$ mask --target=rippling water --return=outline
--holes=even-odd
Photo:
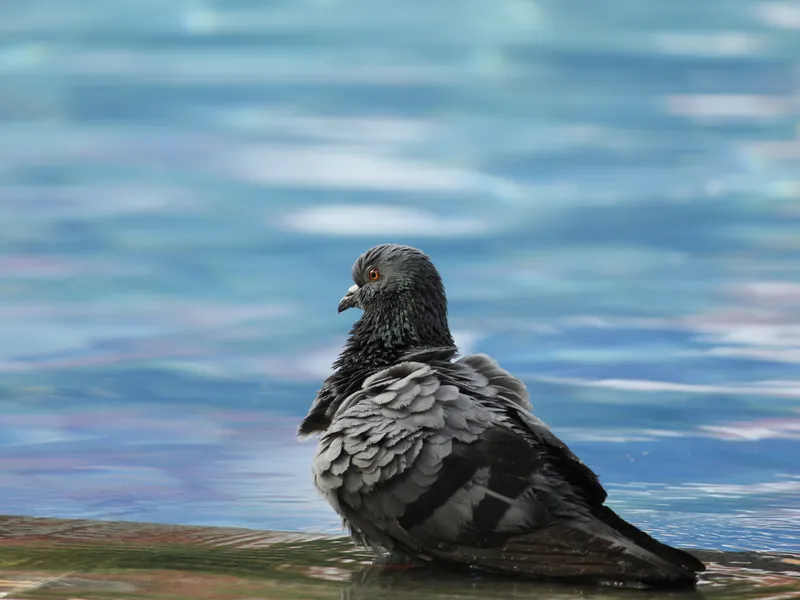
[[[396,241],[420,246],[433,257],[446,280],[457,338],[465,349],[491,353],[529,385],[538,414],[601,475],[616,510],[669,542],[698,548],[800,551],[800,308],[800,5],[790,1],[711,0],[649,3],[633,0],[437,0],[412,11],[405,2],[353,0],[6,0],[0,11],[0,513],[335,532],[339,523],[313,491],[308,467],[314,444],[297,444],[292,436],[356,314],[335,315],[355,257],[375,242]]]
[[[400,570],[373,565],[371,553],[355,549],[346,537],[227,528],[211,528],[96,521],[39,519],[0,516],[0,598],[56,599],[97,598],[163,600],[181,598],[224,600],[250,598],[369,600],[379,597],[388,600],[464,600],[484,597],[614,600],[723,600],[796,600],[800,595],[800,559],[773,553],[695,551],[707,566],[695,590],[669,591],[554,584],[424,568]]]

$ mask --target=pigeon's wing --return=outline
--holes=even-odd
[[[401,363],[368,379],[361,390],[344,401],[321,441],[315,465],[315,483],[344,518],[357,538],[423,558],[460,562],[492,570],[511,571],[540,577],[630,580],[659,584],[684,584],[694,582],[694,572],[704,567],[692,556],[659,543],[603,507],[605,492],[594,474],[526,408],[527,396],[522,385],[489,359],[469,358],[453,363],[440,363],[434,367],[421,363]]]
[[[606,500],[607,494],[596,474],[575,455],[562,440],[555,436],[546,424],[533,414],[528,392],[523,382],[498,365],[494,359],[484,354],[476,354],[463,357],[458,362],[472,368],[470,390],[472,395],[491,398],[493,404],[501,410],[506,420],[505,425],[511,428],[534,445],[543,449],[554,458],[558,457],[561,467],[572,482],[587,494],[595,504],[601,504]],[[485,383],[479,377],[485,377]]]
[[[472,355],[459,360],[487,378],[488,385],[472,389],[471,396],[492,396],[491,405],[501,413],[500,421],[462,450],[486,456],[492,476],[486,486],[486,496],[473,512],[472,522],[465,529],[462,540],[467,546],[453,551],[482,555],[477,559],[486,567],[524,569],[529,564],[535,572],[556,577],[566,571],[592,578],[615,575],[619,579],[681,584],[695,582],[694,572],[705,570],[703,563],[690,554],[661,543],[624,520],[604,505],[607,495],[598,478],[545,424],[531,413],[528,395],[523,384],[486,355]],[[480,553],[469,547],[470,542],[485,548]]]

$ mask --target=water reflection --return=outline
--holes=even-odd
[[[788,599],[800,596],[800,575],[797,558],[775,554],[697,552],[709,567],[696,590],[680,592],[659,592],[551,584],[421,568],[402,571],[372,564],[368,554],[355,550],[344,538],[225,528],[197,528],[83,521],[36,520],[0,517],[0,593],[29,597],[74,598],[82,594],[124,594],[126,598],[168,598],[179,592],[183,597],[204,598],[280,597],[355,600],[379,597],[440,599],[475,598],[487,596],[614,599],[663,597],[690,600],[703,598]]]
[[[709,562],[710,572],[703,576],[696,590],[672,591],[655,591],[614,589],[519,581],[475,575],[449,574],[435,571],[398,573],[375,567],[369,566],[351,575],[349,583],[343,588],[342,599],[353,600],[382,597],[437,599],[442,598],[480,598],[490,596],[517,598],[545,597],[552,598],[666,598],[690,600],[721,597],[792,599],[800,596],[800,573],[793,570],[793,563],[785,563],[778,557],[768,557],[751,554],[702,553],[704,560]]]

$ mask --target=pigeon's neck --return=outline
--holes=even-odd
[[[350,371],[374,371],[391,365],[397,362],[405,355],[421,349],[451,347],[455,345],[447,322],[446,304],[440,307],[434,307],[427,304],[410,301],[396,303],[381,310],[368,310],[354,325],[341,355],[335,366],[337,370]]]

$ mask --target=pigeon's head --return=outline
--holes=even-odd
[[[355,326],[353,340],[362,343],[367,339],[384,348],[391,348],[398,351],[412,347],[449,346],[453,344],[447,321],[447,302],[441,277],[429,258],[421,251],[413,247],[394,244],[385,244],[371,248],[357,259],[353,267],[352,274],[354,283],[339,303],[339,313],[351,307],[361,308],[365,313]]]
[[[339,303],[339,312],[356,306],[368,313],[410,303],[423,303],[432,308],[439,307],[446,311],[446,300],[441,277],[429,258],[421,251],[413,247],[394,244],[385,244],[371,248],[357,259],[352,269],[352,276],[354,283]]]

